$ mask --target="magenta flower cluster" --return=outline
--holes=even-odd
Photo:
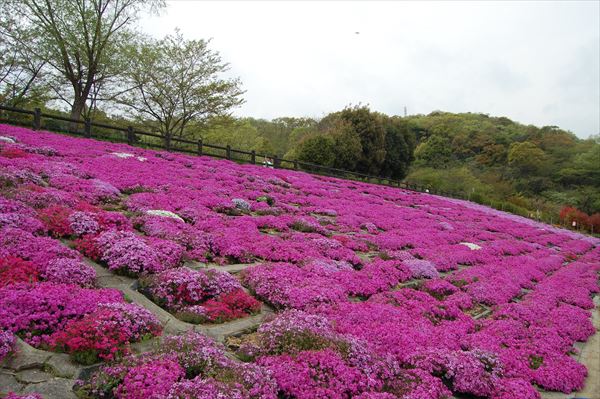
[[[238,280],[229,273],[213,269],[193,270],[186,267],[170,269],[155,275],[148,276],[141,280],[141,290],[149,296],[156,303],[177,315],[181,319],[192,322],[205,322],[226,321],[249,315],[260,311],[260,303],[244,292]]]
[[[67,284],[58,284],[45,282],[33,285],[23,283],[6,286],[0,289],[0,327],[12,331],[34,347],[50,343],[50,337],[54,332],[63,330],[68,322],[94,311],[101,304],[107,303],[122,302],[122,295],[119,291],[111,289],[89,289]]]
[[[107,264],[108,269],[130,275],[137,275],[141,273],[154,273],[178,266],[181,261],[183,250],[179,245],[171,242],[155,239],[154,246],[150,245],[145,239],[130,231],[124,231],[110,230],[99,235],[95,240],[100,253],[100,259]],[[157,250],[156,247],[163,250]]]
[[[1,330],[0,333],[0,362],[10,354],[13,351],[15,343],[15,338],[13,332]]]
[[[124,399],[140,399],[148,397],[182,399],[210,398],[277,399],[277,387],[269,372],[255,365],[240,363],[229,358],[222,347],[200,333],[189,332],[185,334],[166,337],[158,351],[138,356],[131,356],[116,364],[104,366],[87,381],[81,381],[76,388],[81,394],[96,397],[114,397]]]
[[[176,154],[138,149],[123,145],[72,138],[0,125],[0,135],[12,138],[0,144],[17,156],[0,156],[0,258],[11,258],[0,267],[11,282],[0,289],[0,326],[37,346],[49,345],[52,334],[98,310],[101,303],[123,303],[119,293],[91,288],[93,280],[79,254],[51,237],[77,238],[77,250],[115,271],[140,278],[140,288],[169,311],[205,312],[209,302],[225,296],[222,303],[211,303],[212,311],[226,313],[223,303],[237,312],[240,306],[252,305],[236,279],[225,273],[212,275],[182,267],[189,260],[216,264],[257,263],[242,272],[241,281],[251,292],[276,308],[275,316],[240,347],[238,355],[251,363],[235,363],[198,333],[192,338],[166,338],[160,352],[148,356],[130,357],[105,369],[85,385],[91,397],[128,397],[151,390],[172,398],[196,397],[417,399],[446,398],[453,394],[496,399],[540,397],[535,388],[573,393],[583,387],[588,370],[574,359],[575,343],[585,341],[596,332],[591,322],[592,297],[599,292],[600,240],[467,202],[358,182]]]

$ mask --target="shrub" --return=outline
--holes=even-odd
[[[86,315],[81,319],[69,321],[65,326],[64,330],[57,332],[50,337],[50,344],[53,348],[68,352],[77,362],[85,364],[91,364],[101,360],[111,361],[121,357],[129,352],[129,343],[143,340],[160,334],[161,326],[158,320],[148,311],[134,304],[113,303],[101,305],[94,311]]]
[[[0,287],[21,282],[27,282],[32,283],[38,281],[40,276],[39,270],[32,262],[26,261],[18,257],[8,256],[8,257],[0,259]]]
[[[0,327],[14,333],[31,345],[38,347],[50,344],[50,336],[56,332],[63,330],[69,321],[79,319],[97,309],[100,304],[114,303],[123,301],[121,292],[114,289],[89,289],[67,284],[43,283],[33,285],[22,283],[6,286],[0,289]]]
[[[183,267],[166,271],[157,275],[148,277],[141,281],[142,290],[156,303],[177,314],[178,317],[190,322],[198,323],[205,322],[222,322],[250,315],[260,310],[260,303],[243,291],[238,281],[228,273],[216,270],[203,270],[197,271]]]
[[[0,363],[5,358],[13,351],[15,343],[15,338],[11,331],[4,331],[0,330]]]

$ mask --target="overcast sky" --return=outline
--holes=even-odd
[[[279,1],[256,2],[252,1],[169,1],[159,17],[144,17],[141,23],[142,30],[158,38],[179,28],[186,38],[212,39],[211,45],[230,65],[230,74],[240,77],[246,91],[244,104],[234,114],[271,119],[280,116],[304,116],[319,117],[350,104],[369,104],[372,109],[392,115],[402,115],[406,106],[409,114],[426,113],[436,110],[455,112],[481,112],[496,116],[505,116],[526,124],[556,125],[583,137],[600,133],[600,1],[469,2]]]

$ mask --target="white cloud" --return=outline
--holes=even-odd
[[[339,2],[171,1],[159,17],[145,17],[141,29],[157,37],[171,32],[178,26],[187,38],[213,38],[212,45],[231,65],[231,75],[240,77],[246,90],[246,103],[237,111],[238,115],[271,118],[279,116],[321,116],[351,103],[369,103],[373,109],[390,114],[402,114],[405,104],[410,113],[428,113],[437,109],[455,112],[479,112],[507,116],[520,122],[541,125],[557,125],[584,137],[600,132],[600,7],[598,2]]]

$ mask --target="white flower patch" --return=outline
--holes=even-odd
[[[145,157],[138,157],[140,156],[136,157],[137,160],[141,162],[143,162],[147,160],[147,158]]]
[[[146,214],[154,216],[165,217],[173,218],[178,220],[182,222],[184,222],[184,220],[178,215],[172,212],[164,210],[148,210],[147,209]]]
[[[0,142],[4,142],[12,144],[14,144],[16,143],[16,139],[12,137],[6,136],[0,136]]]
[[[468,247],[469,249],[474,250],[478,250],[482,249],[482,247],[476,244],[468,242],[461,242],[460,245],[464,245]]]

